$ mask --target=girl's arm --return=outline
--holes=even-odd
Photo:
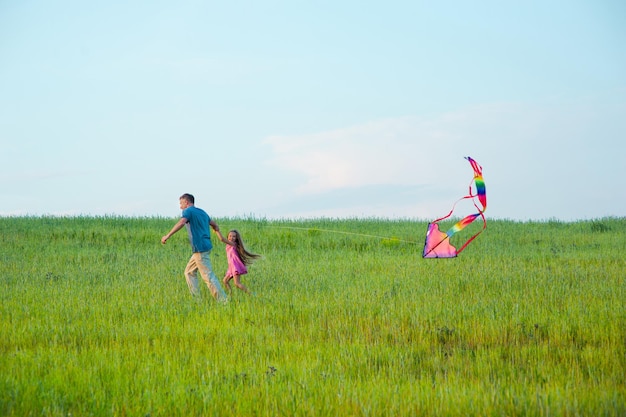
[[[215,232],[220,240],[224,243],[233,246],[235,246],[235,243],[230,241],[225,238],[224,237],[219,229],[217,230],[215,230]]]

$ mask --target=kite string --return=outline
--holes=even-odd
[[[414,244],[418,244],[418,242],[401,239],[394,237],[381,236],[359,233],[334,230],[325,229],[321,229],[313,227],[302,227],[280,226],[265,226],[270,228],[291,229],[296,230],[315,231],[333,233],[339,234],[360,236],[373,238],[380,239],[387,239],[401,242]]]

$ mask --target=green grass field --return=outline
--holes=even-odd
[[[487,229],[456,259],[421,259],[426,222],[372,219],[291,221],[233,218],[217,219],[223,231],[239,228],[249,249],[263,255],[242,280],[256,295],[234,292],[226,306],[215,303],[204,286],[202,300],[191,299],[182,273],[191,252],[183,230],[162,246],[159,241],[177,219],[104,217],[98,218],[0,217],[0,416],[507,416],[626,416],[626,218],[612,218],[574,222],[538,222],[490,221]],[[213,264],[220,279],[226,268],[224,246],[214,238]]]

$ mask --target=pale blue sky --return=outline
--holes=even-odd
[[[626,215],[626,2],[621,0],[481,1],[234,1],[87,1],[0,0],[0,215],[80,215],[179,216],[178,197],[186,191],[195,194],[197,204],[215,217],[248,216],[275,218],[326,217],[373,217],[430,219],[446,213],[467,190],[473,172],[463,157],[469,154],[483,166],[489,204],[487,218],[573,220]]]

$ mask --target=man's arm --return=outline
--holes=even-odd
[[[161,238],[161,243],[165,245],[166,242],[171,236],[184,227],[188,220],[187,219],[183,217],[175,224],[169,233]]]

